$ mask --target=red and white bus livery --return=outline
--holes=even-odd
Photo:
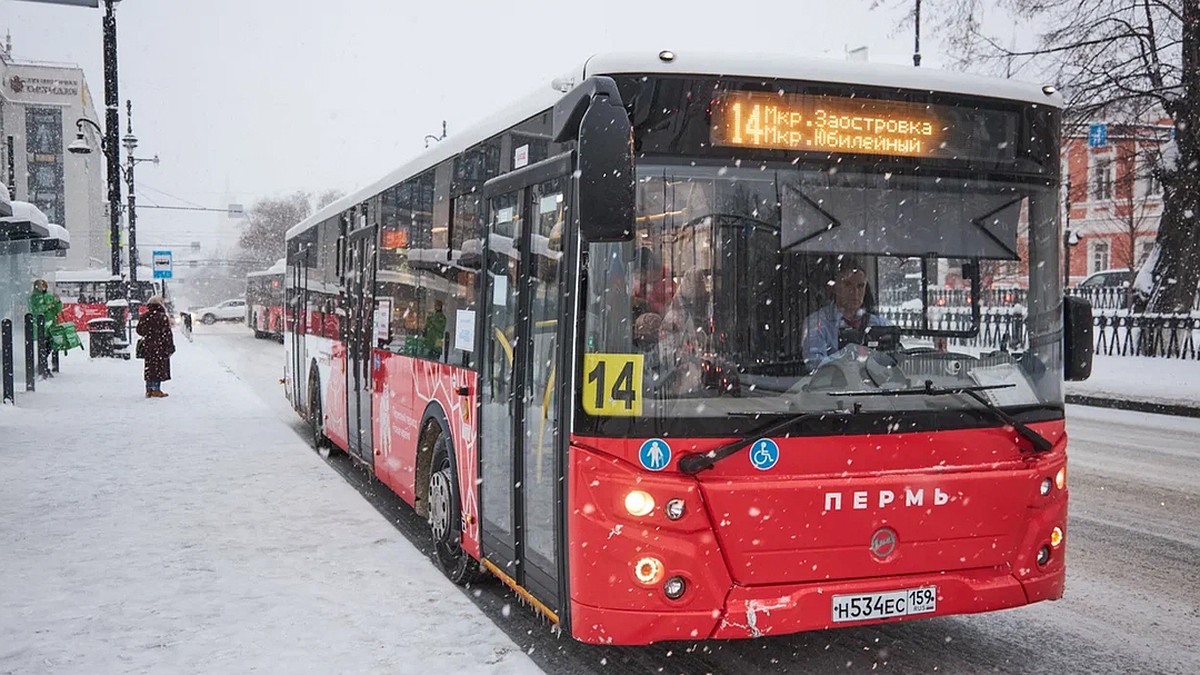
[[[63,303],[63,310],[58,319],[63,323],[72,322],[78,332],[88,331],[88,320],[109,317],[107,304],[109,299],[125,300],[121,277],[113,276],[108,270],[70,270],[55,272],[54,277],[54,291]],[[139,267],[139,280],[134,291],[134,297],[141,305],[144,312],[144,303],[155,295],[165,296],[166,288],[163,280],[153,278],[151,268]]]
[[[284,295],[283,286],[285,266],[282,259],[273,266],[265,270],[251,272],[247,274],[246,290],[246,323],[254,332],[256,338],[282,339],[284,330],[284,318],[283,303]]]
[[[1051,88],[918,69],[766,58],[741,59],[665,52],[656,56],[598,56],[478,127],[447,139],[375,183],[320,210],[288,231],[285,289],[288,397],[321,442],[347,452],[429,520],[439,566],[458,584],[490,572],[579,641],[640,645],[663,640],[749,637],[1015,607],[1063,595],[1067,521],[1066,450],[1062,381],[1086,377],[1091,367],[1089,306],[1061,294],[1059,218],[1059,97]],[[1027,280],[1023,304],[979,304],[990,278]],[[935,289],[964,287],[956,302],[935,301]]]

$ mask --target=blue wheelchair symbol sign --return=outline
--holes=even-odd
[[[652,471],[660,471],[664,469],[669,465],[671,457],[671,449],[665,440],[654,438],[644,442],[639,451],[639,459],[643,467]]]
[[[750,459],[755,468],[762,470],[769,470],[775,466],[779,458],[779,449],[777,444],[773,440],[767,439],[758,439],[752,446],[750,452]]]

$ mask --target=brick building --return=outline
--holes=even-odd
[[[1157,124],[1122,125],[1118,124],[1093,125],[1083,133],[1068,136],[1063,143],[1062,154],[1065,203],[1070,218],[1063,223],[1079,239],[1070,252],[1069,269],[1072,286],[1100,270],[1119,268],[1138,268],[1152,249],[1157,234],[1162,208],[1162,187],[1153,169],[1161,164],[1161,154],[1169,140],[1171,127],[1167,120]]]

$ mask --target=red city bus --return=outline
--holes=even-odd
[[[781,59],[679,58],[596,56],[568,78],[574,89],[545,88],[474,129],[448,139],[377,182],[318,211],[287,232],[285,383],[292,406],[311,423],[316,441],[349,454],[428,519],[440,568],[458,584],[492,573],[576,639],[590,643],[639,644],[678,639],[736,638],[1002,609],[1062,597],[1065,573],[1066,447],[1062,382],[1090,371],[1090,307],[1063,297],[1059,269],[1059,96],[1050,88],[918,69]],[[1001,273],[1029,280],[1022,304],[979,305],[985,282]],[[932,293],[952,280],[969,288],[950,304],[937,304]]]
[[[256,338],[269,338],[282,340],[284,331],[284,317],[283,306],[284,292],[283,287],[285,263],[282,259],[266,270],[247,273],[246,298],[246,324],[251,327]]]
[[[121,293],[121,277],[114,277],[108,270],[61,270],[54,274],[54,291],[63,303],[63,310],[58,317],[61,323],[71,322],[79,332],[88,331],[88,320],[108,317],[107,301],[112,297],[109,293]],[[166,297],[166,286],[162,279],[153,279],[152,270],[141,266],[134,296],[144,310],[145,302],[155,295]],[[112,299],[125,300],[123,295]]]

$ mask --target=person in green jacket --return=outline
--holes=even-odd
[[[43,316],[45,320],[45,331],[48,336],[58,326],[58,317],[64,308],[58,296],[49,292],[47,282],[43,279],[34,280],[32,291],[28,303],[29,312],[33,315],[35,324],[38,316]]]
[[[436,300],[434,312],[427,318],[423,337],[429,358],[441,358],[443,350],[447,320],[443,310],[443,300]]]

